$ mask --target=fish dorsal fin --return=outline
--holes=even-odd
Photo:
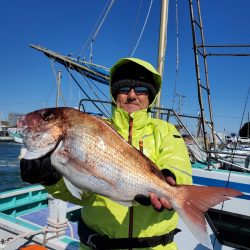
[[[95,117],[98,119],[103,123],[113,130],[114,132],[115,133],[123,140],[127,142],[122,136],[122,135],[118,133],[115,127],[111,122],[111,120],[107,119],[99,118],[101,117]],[[131,146],[133,147],[132,144]]]
[[[83,192],[82,190],[81,190],[77,187],[64,177],[63,176],[64,182],[67,188],[73,196],[81,200],[81,199]]]
[[[101,117],[94,117],[96,118],[107,125],[108,126],[116,132],[114,125],[113,125],[109,119],[99,118]]]

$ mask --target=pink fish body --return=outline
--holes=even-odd
[[[239,191],[232,189],[216,187],[204,187],[189,185],[170,186],[165,180],[163,175],[154,163],[139,151],[129,144],[103,120],[71,108],[53,108],[35,111],[26,115],[19,123],[19,127],[22,127],[22,137],[28,152],[26,153],[25,158],[30,159],[38,158],[52,151],[51,158],[52,165],[63,175],[65,182],[72,194],[79,198],[84,190],[89,190],[109,198],[124,205],[131,206],[135,202],[135,198],[139,195],[148,197],[150,193],[156,193],[158,197],[162,197],[166,198],[181,217],[198,240],[204,245],[211,248],[211,243],[207,233],[206,221],[204,215],[207,210],[221,202],[227,200],[231,197],[242,195]]]

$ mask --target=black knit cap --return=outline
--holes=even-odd
[[[111,86],[111,92],[115,100],[117,95],[120,88],[126,86],[133,87],[140,86],[144,86],[148,88],[149,90],[149,100],[150,104],[154,99],[157,93],[155,80],[152,73],[148,70],[141,66],[133,62],[129,61],[120,66],[120,67],[116,69],[112,77]]]

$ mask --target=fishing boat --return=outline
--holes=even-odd
[[[0,118],[0,142],[14,141],[13,140],[13,138],[9,135],[8,131],[9,125],[9,123],[5,121],[2,121],[1,116]]]
[[[9,132],[2,130],[4,131],[0,131],[0,142],[6,142],[13,141],[13,138],[7,133]]]
[[[13,141],[13,139],[9,134],[6,126],[1,126],[0,129],[0,142],[4,142]]]
[[[14,142],[19,143],[21,143],[22,145],[23,141],[19,132],[17,128],[8,128],[7,130],[9,135],[13,138]]]
[[[198,61],[198,55],[204,56],[206,46],[204,40],[201,40],[201,44],[197,44],[195,27],[198,26],[198,31],[204,38],[201,20],[200,1],[197,1],[198,5],[194,6],[193,1],[189,0],[189,4],[192,27],[195,64],[197,75],[197,88],[199,93],[200,115],[196,116],[186,116],[171,109],[162,107],[158,99],[157,105],[152,111],[153,115],[161,119],[174,122],[181,132],[189,138],[186,143],[189,149],[193,172],[193,184],[204,186],[216,186],[236,188],[241,191],[244,195],[225,202],[209,210],[206,217],[209,224],[208,230],[214,250],[250,249],[250,172],[249,165],[243,166],[229,161],[229,167],[225,167],[223,155],[230,154],[218,149],[216,143],[210,102],[208,102],[210,122],[207,121],[202,100],[203,96],[201,92],[202,85],[200,81],[200,69]],[[32,185],[27,187],[0,193],[0,249],[17,249],[21,246],[26,246],[30,244],[37,244],[45,246],[49,249],[79,249],[79,240],[76,230],[76,223],[80,215],[80,207],[54,199],[48,195],[41,185]],[[31,45],[31,47],[43,53],[53,61],[64,65],[72,78],[86,96],[79,103],[79,110],[90,113],[100,114],[100,116],[108,117],[111,103],[109,99],[103,100],[90,98],[88,94],[73,75],[72,70],[93,81],[106,85],[109,81],[109,69],[93,63],[63,55],[41,46]],[[178,226],[183,232],[179,234],[175,238],[180,250],[205,250],[206,248],[195,239],[181,220]],[[158,70],[162,72],[164,66],[163,61],[165,49],[164,42],[166,23],[163,18],[161,25],[160,38]],[[200,123],[201,141],[186,128],[184,118],[197,119]],[[207,139],[207,126],[211,128],[214,150],[210,150]],[[162,1],[162,16],[166,18],[167,1]],[[231,154],[233,158],[237,156],[249,157],[245,154],[234,150]],[[206,87],[208,99],[210,101],[210,88],[207,82]],[[205,74],[207,77],[207,65],[205,60]],[[194,14],[195,9],[199,14]]]

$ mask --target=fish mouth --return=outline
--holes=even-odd
[[[27,150],[24,156],[24,158],[30,160],[34,159],[38,159],[54,151],[62,140],[62,136],[56,136],[52,134],[54,133],[49,133],[45,130],[36,129],[34,126],[29,126],[29,124],[26,124],[24,120],[22,120],[19,124],[18,129],[20,133],[20,135],[23,140],[24,146]]]
[[[31,150],[27,149],[26,144],[25,146],[27,150],[24,156],[24,159],[30,160],[42,158],[44,156],[50,153],[51,154],[56,150],[59,144],[61,145],[62,141],[60,140],[59,139],[58,143],[54,144],[50,144],[45,148],[44,149],[40,148],[39,150],[29,151]]]
[[[51,153],[55,150],[62,140],[62,138],[57,139],[59,140],[55,140],[42,144],[40,141],[43,133],[31,133],[32,129],[28,126],[23,126],[25,127],[20,128],[20,135],[23,140],[24,145],[27,151],[26,152],[24,156],[24,158],[30,160],[34,159],[38,159],[44,156],[49,153]]]

